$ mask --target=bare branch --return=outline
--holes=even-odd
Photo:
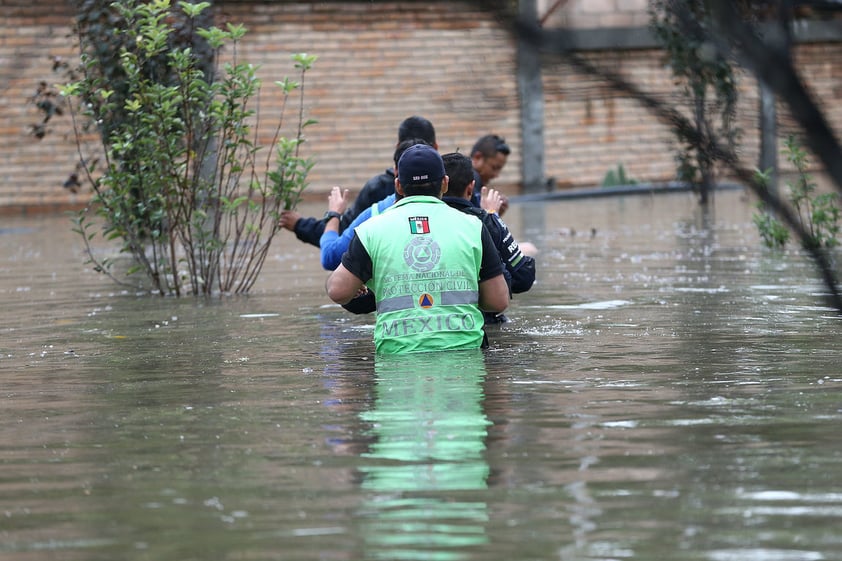
[[[813,258],[829,293],[829,304],[842,314],[842,295],[839,290],[836,274],[826,252],[808,245],[809,235],[789,207],[756,180],[752,171],[743,166],[734,151],[721,145],[698,129],[676,109],[667,105],[617,74],[598,67],[574,52],[568,36],[563,30],[543,30],[532,22],[519,21],[514,28],[522,40],[530,42],[546,53],[560,56],[571,66],[582,73],[600,78],[617,91],[623,92],[640,103],[659,119],[677,129],[689,139],[729,167],[756,195],[778,214],[796,234]],[[796,88],[793,80],[800,85],[790,63],[782,72],[789,78],[777,80],[784,94],[793,94],[788,103],[799,103],[811,106],[797,110],[805,124],[818,127],[818,131],[805,127],[805,133],[815,151],[826,155],[837,154],[835,167],[842,173],[842,155],[824,118],[803,87]],[[769,66],[785,64],[779,57]],[[764,72],[775,75],[773,67]],[[842,174],[840,180],[836,185],[842,185]]]

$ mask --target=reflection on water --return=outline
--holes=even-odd
[[[487,503],[469,492],[486,489],[489,467],[484,457],[485,441],[489,422],[483,411],[482,388],[485,372],[483,354],[477,350],[446,353],[428,353],[406,357],[379,357],[375,367],[376,378],[375,399],[371,409],[362,413],[361,418],[369,424],[373,440],[369,451],[361,455],[367,463],[358,468],[363,475],[361,488],[374,493],[364,504],[360,514],[364,520],[362,533],[371,547],[368,557],[380,559],[435,559],[445,557],[435,551],[457,551],[464,547],[486,544]],[[452,552],[446,558],[457,559],[462,557]]]
[[[0,559],[14,561],[37,559],[90,560],[325,559],[563,560],[792,561],[842,558],[842,450],[837,433],[842,416],[842,376],[838,367],[840,319],[824,305],[812,266],[795,249],[783,256],[761,250],[750,217],[753,205],[736,192],[717,194],[716,214],[701,215],[691,197],[680,195],[513,205],[505,219],[517,238],[539,246],[537,285],[515,299],[507,313],[512,322],[490,328],[491,349],[476,356],[452,353],[374,360],[371,317],[351,316],[326,300],[316,250],[283,235],[251,296],[213,300],[163,299],[120,289],[83,267],[83,255],[64,218],[5,219],[0,230]]]

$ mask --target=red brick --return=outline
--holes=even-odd
[[[279,116],[281,96],[272,83],[284,76],[296,77],[289,54],[305,50],[320,57],[306,79],[307,114],[320,122],[307,130],[304,154],[317,160],[311,176],[311,197],[322,198],[331,185],[342,184],[356,192],[366,180],[390,164],[397,124],[409,114],[423,114],[436,124],[441,150],[468,150],[478,136],[493,131],[505,136],[514,149],[510,161],[496,184],[509,193],[516,192],[520,166],[518,93],[515,78],[515,50],[509,35],[468,3],[448,2],[446,10],[435,4],[345,2],[335,1],[303,4],[258,2],[226,3],[216,22],[242,23],[250,30],[238,50],[240,60],[260,65],[258,73],[264,84],[260,97],[261,139],[271,139]],[[4,0],[0,41],[0,209],[45,203],[50,208],[78,204],[86,195],[71,195],[60,186],[77,162],[74,143],[62,139],[69,129],[67,118],[51,121],[52,135],[38,142],[27,131],[39,115],[26,101],[39,81],[59,81],[50,69],[51,56],[67,57],[71,15],[65,5],[44,1]],[[670,130],[634,102],[614,94],[593,78],[577,74],[564,65],[550,62],[544,68],[545,98],[546,173],[564,186],[600,183],[606,171],[621,161],[638,180],[668,179],[674,172]],[[826,100],[828,116],[836,127],[842,126],[842,108],[831,103],[840,95],[839,44],[799,47],[796,56],[805,78],[819,99]],[[663,97],[675,96],[677,91],[657,51],[635,51],[628,53],[587,53],[588,60],[623,72],[648,91]],[[743,81],[740,109],[744,159],[748,162],[756,161],[756,88],[752,80]],[[570,0],[568,16],[588,17],[594,26],[604,15],[591,0]],[[793,128],[785,110],[781,115],[782,127]],[[288,109],[285,122],[291,124],[295,115]]]

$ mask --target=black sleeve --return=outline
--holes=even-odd
[[[376,311],[376,303],[374,293],[369,290],[367,290],[363,295],[355,296],[351,301],[341,306],[346,310],[354,314],[368,314]]]
[[[505,223],[496,215],[488,215],[485,222],[496,243],[496,246],[507,272],[507,277],[510,281],[510,288],[512,293],[520,293],[528,291],[535,282],[535,262],[533,258],[524,255]]]
[[[320,239],[325,227],[325,221],[312,217],[302,217],[295,223],[294,231],[297,238],[303,242],[319,247]]]
[[[341,221],[349,224],[366,208],[370,207],[372,203],[370,203],[370,196],[366,190],[367,184],[366,185],[356,198],[353,204],[349,207],[346,210],[343,214]]]
[[[349,271],[365,283],[369,281],[372,277],[373,271],[372,261],[366,249],[355,233],[350,242],[348,249],[343,255],[341,261],[342,265]]]
[[[361,212],[390,195],[394,190],[393,183],[389,184],[383,177],[383,174],[379,176],[369,179],[363,187],[352,205],[345,211],[344,216],[350,224]]]
[[[523,256],[517,267],[511,271],[512,282],[511,289],[513,293],[522,293],[527,291],[531,288],[535,281],[536,273],[535,259],[528,256]]]
[[[505,269],[493,240],[493,239],[484,224],[482,227],[482,261],[479,276],[479,283],[504,273]]]

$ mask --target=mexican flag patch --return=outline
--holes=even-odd
[[[430,233],[430,230],[428,217],[412,217],[408,218],[410,226],[410,230],[412,234],[426,234]]]

